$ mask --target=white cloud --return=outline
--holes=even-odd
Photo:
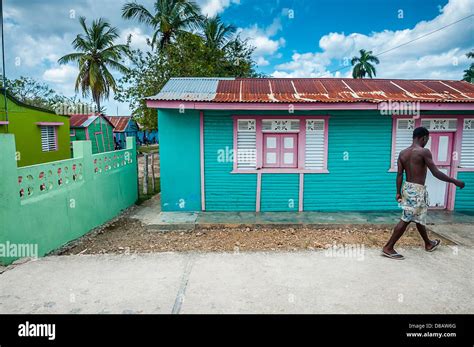
[[[200,6],[201,8],[201,12],[205,15],[212,17],[222,12],[228,7],[232,4],[240,4],[240,0],[202,0],[197,2]]]
[[[282,37],[278,38],[274,38],[282,28],[281,23],[279,18],[276,18],[267,28],[260,28],[257,24],[247,28],[239,28],[237,31],[241,38],[247,39],[249,44],[255,48],[253,56],[258,66],[266,66],[270,64],[267,57],[274,57],[278,56],[278,51],[280,48],[285,46],[285,39]]]
[[[474,32],[474,21],[469,19],[411,43],[398,48],[396,47],[465,17],[472,13],[472,0],[451,0],[433,20],[419,22],[414,28],[394,31],[386,30],[379,32],[374,32],[368,35],[356,33],[346,34],[332,32],[322,37],[319,41],[320,52],[298,53],[293,54],[291,61],[278,65],[273,76],[300,77],[336,76],[327,71],[330,65],[343,66],[343,62],[349,62],[351,57],[358,54],[359,49],[372,50],[375,55],[391,49],[394,50],[380,55],[380,64],[376,66],[377,72],[377,77],[388,78],[451,78],[460,79],[463,70],[467,65],[466,52],[472,49],[472,32]],[[345,76],[350,76],[351,68],[337,72]]]
[[[60,66],[48,69],[43,74],[43,79],[48,82],[64,84],[75,80],[78,72],[77,68],[71,65],[60,65]]]

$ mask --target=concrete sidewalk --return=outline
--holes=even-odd
[[[472,259],[474,255],[473,248],[441,246],[435,253],[427,253],[420,248],[398,249],[408,258],[401,262],[381,257],[377,249],[367,249],[353,257],[331,256],[324,251],[285,253],[162,253],[133,255],[55,256],[43,258],[16,267],[0,275],[0,313],[470,313],[474,313],[472,297],[474,286]]]
[[[247,226],[251,227],[258,226],[273,226],[277,227],[335,225],[360,224],[394,225],[400,220],[401,211],[346,212],[262,212],[258,213],[252,212],[161,212],[159,196],[148,201],[133,211],[129,217],[140,221],[150,229],[161,230],[194,230],[196,226],[205,227],[225,226],[223,227]],[[453,224],[474,225],[474,214],[466,212],[457,212],[441,210],[431,210],[428,215],[428,226]]]

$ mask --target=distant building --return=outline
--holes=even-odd
[[[126,148],[126,137],[135,137],[136,141],[139,139],[137,134],[139,129],[137,122],[133,120],[131,116],[105,116],[114,126],[114,138],[120,149]]]
[[[115,149],[114,144],[113,130],[114,128],[113,124],[107,119],[107,117],[101,114],[77,114],[71,115],[70,122],[70,136],[71,146],[73,141],[80,140],[91,140],[92,150],[93,154],[103,152],[112,151]]]
[[[15,142],[17,154],[17,166],[27,166],[47,162],[61,160],[70,158],[69,133],[70,117],[65,115],[59,115],[52,111],[45,109],[29,105],[20,101],[11,94],[7,92],[7,98],[8,120],[5,108],[4,90],[0,87],[0,133],[9,133],[15,135]]]

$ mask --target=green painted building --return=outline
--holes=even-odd
[[[71,115],[70,130],[70,134],[71,148],[73,141],[84,140],[90,140],[92,145],[92,153],[98,153],[112,151],[115,149],[114,144],[114,137],[113,133],[114,127],[112,123],[102,114],[77,114]]]
[[[0,133],[9,133],[15,135],[16,154],[18,166],[25,166],[54,161],[70,158],[69,131],[70,120],[68,116],[56,114],[52,111],[28,105],[20,101],[11,94],[7,92],[7,113],[5,109],[5,91],[0,88]]]
[[[462,190],[435,179],[429,172],[426,183],[430,197],[430,206],[437,209],[474,211],[474,85],[459,81],[417,80],[291,79],[172,78],[157,96],[147,98],[148,107],[157,109],[160,134],[160,152],[161,202],[163,211],[371,211],[396,210],[398,206],[395,200],[397,160],[399,151],[411,145],[414,127],[423,126],[429,129],[431,140],[428,144],[438,167],[447,174],[465,181],[467,186]]]

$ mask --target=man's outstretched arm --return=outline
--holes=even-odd
[[[440,171],[436,165],[433,160],[431,151],[427,149],[425,149],[423,153],[425,162],[427,166],[433,175],[436,178],[445,182],[452,183],[461,188],[461,189],[465,187],[465,183],[449,176]]]
[[[399,156],[397,163],[397,168],[398,168],[396,180],[396,190],[397,188],[396,196],[396,200],[399,202],[401,202],[401,189],[403,181],[403,177],[404,169],[403,164]]]

